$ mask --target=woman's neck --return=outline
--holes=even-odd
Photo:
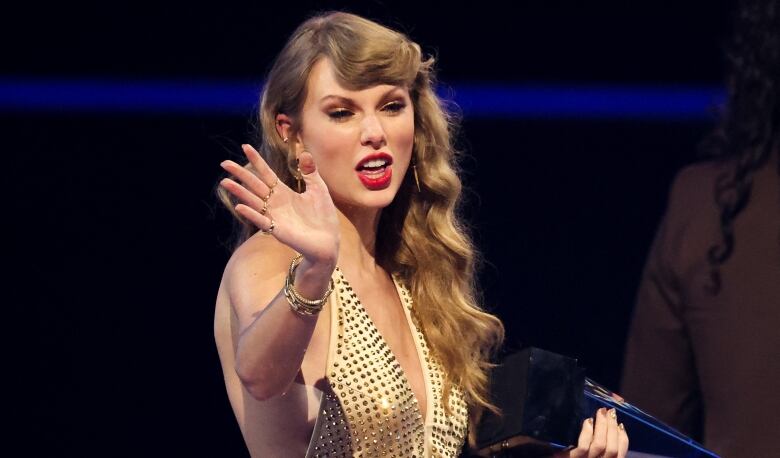
[[[381,209],[363,209],[352,211],[342,211],[340,208],[338,213],[340,224],[341,237],[338,264],[348,272],[354,275],[373,275],[377,269],[375,257],[375,249],[378,224],[381,213]]]

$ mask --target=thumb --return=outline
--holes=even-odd
[[[309,183],[316,181],[323,181],[318,171],[317,173],[317,166],[314,162],[314,158],[309,151],[303,151],[298,157],[298,167],[301,172],[301,176],[304,182]]]
[[[317,186],[321,188],[328,189],[318,172],[312,155],[307,151],[303,151],[298,158],[298,166],[303,180],[306,185],[306,189],[308,189],[312,186]]]
[[[307,151],[303,151],[298,157],[298,166],[302,175],[304,175],[304,178],[312,178],[305,176],[316,172],[316,166],[313,158],[311,154]]]

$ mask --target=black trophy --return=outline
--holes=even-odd
[[[493,401],[501,410],[501,415],[486,412],[478,424],[475,455],[487,457],[545,457],[576,442],[583,421],[601,407],[615,408],[630,437],[629,456],[637,458],[664,457],[682,458],[717,457],[714,453],[623,400],[599,384],[585,377],[583,369],[579,368],[575,359],[536,348],[528,348],[506,358],[491,374],[491,394]]]

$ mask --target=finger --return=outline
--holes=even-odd
[[[305,175],[309,175],[316,171],[316,165],[313,159],[313,156],[308,151],[304,151],[299,155],[298,160],[299,161],[298,165],[302,174]]]
[[[221,163],[222,168],[235,177],[250,191],[258,196],[266,196],[269,194],[270,190],[269,186],[248,169],[230,160],[226,160]]]
[[[588,458],[596,458],[601,456],[604,452],[606,448],[608,419],[606,414],[607,410],[606,408],[601,408],[597,410],[595,417],[594,433],[589,447]]]
[[[618,458],[624,458],[626,457],[629,445],[629,439],[623,423],[620,423],[618,427],[619,431],[618,442]]]
[[[576,448],[569,451],[569,458],[585,458],[588,454],[588,450],[592,440],[593,434],[593,418],[588,418],[583,421],[582,428],[578,440]]]
[[[220,183],[221,186],[227,190],[234,196],[249,207],[259,211],[266,206],[262,199],[239,184],[228,178],[224,178]]]
[[[607,443],[604,455],[605,458],[616,458],[618,453],[618,445],[619,431],[616,412],[614,408],[608,411]]]
[[[257,175],[268,187],[273,186],[277,179],[276,175],[270,167],[255,148],[248,144],[243,144],[242,148],[247,158],[257,174]]]
[[[270,217],[262,215],[253,209],[243,204],[239,204],[234,208],[238,213],[257,227],[263,230],[269,230],[273,222],[274,225],[274,233],[277,233],[277,229],[276,224]]]
[[[312,154],[304,150],[298,157],[298,166],[301,172],[302,177],[307,185],[307,189],[310,189],[311,184],[327,188],[324,182],[318,172]]]

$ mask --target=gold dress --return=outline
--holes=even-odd
[[[331,298],[331,324],[326,376],[329,386],[322,394],[319,411],[306,457],[395,457],[455,457],[459,455],[467,432],[468,414],[462,390],[454,385],[449,398],[450,415],[446,414],[442,400],[444,373],[442,367],[430,354],[422,332],[414,317],[412,299],[408,291],[394,274],[393,280],[404,307],[404,312],[414,340],[424,377],[427,399],[426,418],[422,417],[417,400],[399,363],[368,315],[339,268],[334,271],[335,291]]]

